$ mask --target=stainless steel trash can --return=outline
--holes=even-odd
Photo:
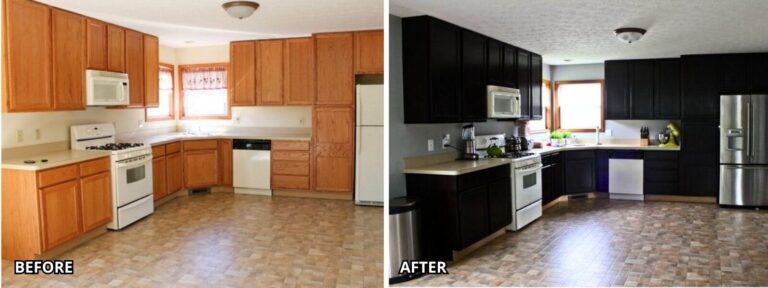
[[[390,200],[389,205],[389,257],[390,261],[389,282],[391,284],[399,283],[423,276],[422,274],[400,274],[399,271],[402,261],[420,260],[420,240],[419,233],[420,225],[418,203],[416,197],[399,197]]]

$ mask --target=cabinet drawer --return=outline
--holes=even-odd
[[[277,160],[272,162],[272,174],[293,175],[309,175],[309,163],[304,161],[285,161]]]
[[[272,185],[271,185],[273,189],[294,189],[309,190],[309,176],[300,176],[278,175],[273,175],[272,178]]]
[[[161,157],[165,155],[166,151],[166,146],[164,145],[157,145],[152,147],[152,154],[153,158]]]
[[[48,186],[70,180],[74,179],[78,177],[78,165],[69,165],[63,167],[55,168],[39,172],[38,175],[38,185],[40,188]]]
[[[195,150],[216,149],[217,149],[218,145],[218,141],[216,140],[195,140],[193,141],[184,141],[183,143],[183,147],[185,151]]]
[[[652,170],[644,170],[644,177],[646,182],[656,182],[677,183],[678,179],[678,170],[675,169],[671,170],[656,169]]]
[[[306,141],[272,141],[272,150],[289,150],[306,151],[310,150],[310,142]]]
[[[510,165],[503,165],[501,166],[495,167],[458,176],[457,182],[457,186],[459,191],[468,189],[487,184],[489,182],[499,179],[505,178],[509,179],[511,175],[510,169]]]
[[[272,160],[280,160],[301,161],[309,161],[309,152],[293,151],[275,151],[270,154],[272,155],[271,156]]]
[[[84,162],[79,165],[80,173],[81,177],[90,175],[110,170],[110,160],[108,157],[104,157],[86,162]]]
[[[170,154],[175,153],[180,151],[181,146],[180,142],[174,142],[165,145],[165,152],[166,154]]]
[[[588,151],[568,151],[565,155],[566,159],[590,159],[595,157],[595,151],[591,150],[586,150]]]
[[[678,165],[677,161],[659,160],[645,160],[644,162],[644,166],[645,170],[665,169],[666,170],[677,170]]]

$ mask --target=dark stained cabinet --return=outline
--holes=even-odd
[[[681,129],[682,131],[682,143],[679,157],[680,194],[691,196],[716,196],[718,192],[719,178],[719,135],[718,122],[712,121],[687,121],[683,120]]]
[[[682,113],[682,119],[687,120],[715,120],[718,116],[719,104],[718,80],[721,73],[716,69],[717,55],[696,55],[694,56],[682,56],[681,61],[681,69],[682,99],[681,103]]]
[[[518,88],[520,92],[521,98],[520,104],[521,108],[521,119],[528,119],[530,114],[531,85],[531,53],[522,49],[517,49],[517,70]]]
[[[757,54],[752,54],[750,61],[749,78],[749,82],[751,86],[754,91],[760,93],[764,93],[768,92],[768,53],[759,53]]]
[[[423,238],[423,255],[425,259],[436,260],[453,260],[453,251],[461,250],[503,228],[510,223],[512,219],[510,165],[500,166],[457,176],[449,176],[410,174],[406,174],[406,183],[409,196],[415,196],[419,198],[422,218],[420,229],[420,234]]]
[[[644,181],[643,186],[644,194],[675,195],[679,195],[678,188],[679,184],[678,177],[678,152],[668,151],[644,151]]]
[[[654,109],[653,119],[680,119],[680,66],[680,58],[670,58],[668,59],[658,59],[655,61],[654,74],[654,97],[653,99]]]
[[[543,199],[542,204],[545,205],[549,203],[563,195],[563,175],[562,154],[558,152],[550,154],[542,155],[542,163],[544,167],[542,170],[542,195]]]
[[[629,61],[605,61],[605,76],[605,110],[604,114],[606,119],[629,119],[629,72]]]
[[[539,54],[531,53],[531,88],[530,109],[530,120],[541,120],[543,115],[542,98],[543,70],[542,72],[543,67],[542,58]]]
[[[502,86],[509,87],[518,87],[517,74],[517,48],[509,44],[505,44],[503,48],[503,60],[502,69],[503,73],[502,78]]]
[[[486,82],[486,56],[486,48],[487,38],[481,34],[464,29],[462,29],[461,61],[462,89],[461,100],[462,98],[461,113],[461,120],[464,122],[482,122],[486,121],[487,109]]]
[[[487,79],[487,84],[492,85],[504,86],[504,55],[504,48],[505,44],[499,41],[494,39],[488,38],[487,49],[487,62],[486,67]]]
[[[404,105],[405,123],[452,123],[459,122],[461,118],[461,56],[460,52],[461,42],[461,29],[457,26],[438,19],[426,16],[403,18],[403,51],[409,51],[403,55]]]
[[[654,74],[654,64],[652,60],[639,60],[635,61],[630,61],[630,79],[629,83],[630,95],[630,119],[649,119],[653,118],[653,103],[654,81],[653,72]]]
[[[595,150],[584,150],[582,151],[569,151],[564,153],[565,157],[564,163],[565,183],[565,194],[574,194],[591,192],[595,191]]]

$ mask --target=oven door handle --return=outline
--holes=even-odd
[[[533,168],[522,170],[516,170],[515,173],[525,174],[531,172],[533,172],[538,171],[543,169],[542,165],[538,165],[534,168]]]
[[[119,169],[125,168],[129,169],[141,166],[146,164],[152,160],[144,160],[147,158],[152,157],[147,155],[148,156],[141,156],[134,158],[130,158],[132,159],[136,159],[138,160],[127,162],[117,162],[117,168],[121,168]]]

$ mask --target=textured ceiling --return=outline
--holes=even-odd
[[[421,15],[430,15],[453,23],[543,55],[544,63],[556,65],[565,64],[596,63],[611,59],[675,57],[685,54],[768,51],[768,0],[645,0],[641,1],[617,0],[527,0],[485,0],[481,1],[453,0],[390,0],[390,13],[402,17]],[[630,44],[619,42],[612,33],[614,29],[627,26],[644,28],[648,31],[640,41]]]
[[[226,0],[39,0],[41,2],[151,34],[158,36],[162,44],[173,47],[182,47],[224,44],[236,40],[306,36],[314,32],[369,29],[383,29],[384,9],[383,0],[256,0],[262,5],[251,17],[240,20],[230,16],[220,7]]]

